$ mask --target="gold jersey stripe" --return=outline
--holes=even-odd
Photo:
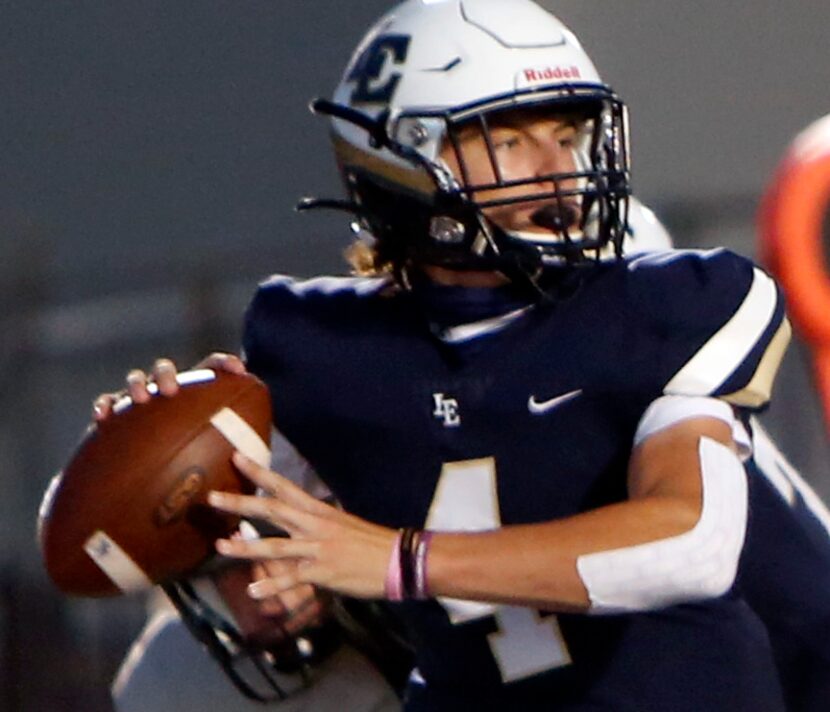
[[[745,388],[721,397],[733,405],[758,408],[771,398],[772,385],[787,347],[791,339],[792,331],[789,320],[785,318],[782,322],[764,354],[752,378]]]

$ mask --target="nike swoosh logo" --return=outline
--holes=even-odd
[[[531,395],[528,401],[528,408],[530,413],[538,415],[546,413],[576,398],[582,394],[582,389],[578,389],[564,394],[545,401],[537,401],[536,397]]]

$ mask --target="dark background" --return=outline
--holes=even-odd
[[[166,354],[187,365],[212,349],[237,349],[240,312],[257,281],[273,270],[307,274],[341,269],[340,251],[348,242],[347,220],[337,215],[298,216],[292,209],[300,195],[340,193],[324,124],[305,109],[311,97],[330,94],[349,55],[368,24],[389,5],[379,0],[171,2],[0,0],[0,466],[0,710],[108,710],[108,682],[143,618],[144,600],[67,601],[54,592],[41,570],[33,525],[42,491],[81,435],[94,394],[118,387],[127,369]],[[751,3],[563,0],[545,3],[574,28],[605,77],[627,100],[632,110],[635,192],[658,211],[681,245],[726,245],[748,256],[756,255],[756,203],[789,141],[805,126],[828,111],[830,78],[825,32],[830,23],[830,3],[755,0]],[[809,372],[809,350],[798,341],[787,357],[772,410],[763,418],[785,450],[826,499],[830,494],[827,442]]]

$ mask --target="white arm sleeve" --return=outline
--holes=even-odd
[[[702,437],[698,448],[703,494],[700,518],[694,528],[680,535],[639,545],[585,555],[578,558],[577,569],[589,595],[592,613],[607,614],[653,610],[677,604],[722,596],[733,585],[745,536],[747,516],[747,483],[742,461],[731,449],[709,438]],[[635,437],[635,445],[643,442],[649,435],[691,417],[710,416],[724,420],[731,425],[740,449],[748,456],[750,449],[748,436],[728,405],[713,399],[670,396],[658,399],[646,412]]]
[[[749,434],[741,421],[737,419],[731,406],[724,401],[709,397],[667,395],[659,398],[647,408],[640,421],[634,439],[634,447],[636,447],[653,434],[688,419],[700,417],[711,417],[721,420],[731,427],[733,439],[737,445],[741,461],[745,461],[752,455],[752,444]]]

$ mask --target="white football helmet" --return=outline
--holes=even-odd
[[[382,17],[364,37],[348,65],[332,101],[318,100],[311,105],[316,112],[332,116],[332,140],[352,202],[338,205],[356,212],[360,225],[374,236],[379,257],[398,269],[417,261],[469,268],[519,269],[524,274],[536,272],[545,259],[577,261],[611,243],[618,253],[625,230],[629,184],[627,121],[625,106],[603,82],[575,36],[559,20],[529,0],[407,0]],[[519,180],[503,180],[489,135],[488,122],[498,113],[518,109],[574,118],[581,129],[573,152],[576,172],[535,176]],[[458,130],[469,125],[478,126],[488,145],[495,183],[471,185],[458,144]],[[508,233],[483,217],[483,208],[531,201],[548,203],[533,216],[541,232]],[[453,146],[463,175],[458,180],[438,154],[446,146]],[[509,198],[484,199],[482,192],[510,187]],[[336,204],[332,201],[309,201],[304,207]],[[528,192],[517,197],[515,188],[527,185]]]
[[[623,245],[623,252],[628,255],[646,252],[662,251],[672,249],[673,245],[673,240],[667,229],[652,210],[635,197],[631,197],[628,218],[628,223],[625,241]]]

